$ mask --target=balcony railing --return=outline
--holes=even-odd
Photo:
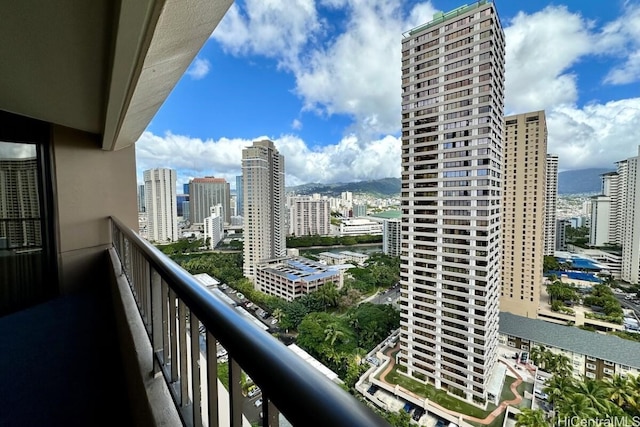
[[[154,353],[156,370],[163,375],[185,426],[218,426],[220,411],[228,412],[230,425],[236,427],[243,425],[241,377],[243,370],[262,391],[262,426],[277,426],[279,411],[293,426],[389,426],[383,419],[331,381],[273,337],[253,324],[201,285],[187,272],[118,220],[112,217],[112,240],[136,301]],[[217,380],[217,342],[227,350],[229,371],[228,408],[219,407],[218,393],[223,393]]]

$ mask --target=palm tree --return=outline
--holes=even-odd
[[[596,410],[600,414],[610,414],[612,409],[608,397],[606,389],[603,385],[603,383],[599,381],[587,378],[583,381],[579,381],[574,387],[574,392],[570,397],[572,400],[577,394],[585,398],[590,402],[590,406]]]
[[[547,385],[543,391],[549,396],[548,401],[555,405],[560,402],[571,393],[573,392],[575,386],[575,382],[573,378],[569,376],[563,376],[553,375],[548,381]]]
[[[574,393],[562,400],[560,404],[555,406],[557,418],[561,420],[566,419],[586,420],[597,417],[600,413],[592,404],[591,400],[586,396],[576,393]]]
[[[516,427],[546,427],[550,425],[545,419],[543,411],[539,410],[534,410],[527,408],[521,410],[521,413],[516,415]]]
[[[530,351],[530,355],[529,355],[531,360],[536,366],[540,367],[540,363],[542,356],[542,355],[546,349],[544,346],[533,346]]]
[[[604,383],[605,391],[610,401],[622,408],[627,407],[635,407],[637,403],[636,397],[636,393],[634,393],[633,382],[616,374],[611,378],[605,380]]]
[[[329,341],[332,347],[333,345],[334,347],[335,341],[344,336],[344,332],[339,329],[337,324],[335,323],[331,323],[326,326],[324,333],[325,333],[325,341]]]
[[[280,308],[276,308],[272,313],[272,317],[276,319],[277,319],[278,322],[281,322],[285,315],[284,311]]]
[[[572,367],[571,360],[565,355],[560,354],[554,356],[554,362],[555,366],[554,373],[563,376],[567,376],[571,375],[572,371]]]

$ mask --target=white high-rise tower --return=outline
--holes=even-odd
[[[558,165],[559,159],[557,155],[547,154],[546,158],[545,195],[544,244],[544,255],[554,256],[556,245],[557,211],[558,183]]]
[[[501,206],[505,41],[499,18],[493,2],[478,2],[435,17],[433,21],[406,33],[402,41],[402,175],[401,332],[399,362],[407,368],[407,373],[427,379],[438,388],[443,388],[466,399],[486,400],[490,376],[497,361],[501,250],[500,228]]]
[[[172,169],[160,168],[143,171],[144,183],[145,206],[147,214],[147,238],[151,241],[159,242],[178,241],[178,232],[176,186],[176,171]]]

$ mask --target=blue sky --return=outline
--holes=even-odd
[[[241,149],[256,139],[270,137],[285,156],[287,186],[310,182],[344,182],[400,175],[400,47],[403,32],[431,20],[434,12],[452,10],[465,2],[434,0],[430,2],[392,0],[243,0],[234,3],[136,145],[139,178],[143,169],[162,166],[177,169],[179,184],[199,175],[226,177],[233,187],[240,172]],[[614,166],[614,162],[638,154],[640,118],[640,1],[518,1],[496,0],[506,37],[506,115],[545,109],[549,131],[548,152],[559,154],[561,170]]]

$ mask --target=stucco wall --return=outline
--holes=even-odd
[[[135,157],[135,147],[131,146],[117,151],[103,151],[100,147],[99,136],[60,126],[53,126],[52,130],[54,174],[53,182],[55,206],[57,213],[58,254],[60,273],[61,292],[65,293],[104,282],[106,278],[105,251],[110,242],[109,216],[115,216],[137,231],[137,211]]]

